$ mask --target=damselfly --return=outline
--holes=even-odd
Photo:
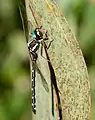
[[[31,39],[28,43],[28,48],[30,53],[30,57],[32,54],[32,62],[35,63],[36,63],[36,61],[38,57],[38,56],[37,52],[41,44],[42,45],[44,44],[42,43],[46,40],[48,40],[47,31],[45,34],[45,39],[43,36],[43,31],[42,33],[43,29],[42,26],[40,27],[35,29],[32,33]],[[31,87],[32,91],[32,110],[35,114],[36,112],[36,104],[35,89],[35,76],[36,78],[35,72],[35,68],[33,64],[32,69],[32,89]]]

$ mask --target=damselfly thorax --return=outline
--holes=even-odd
[[[28,47],[30,52],[31,52],[33,59],[37,59],[38,55],[37,56],[37,52],[40,46],[41,42],[48,39],[47,35],[47,31],[46,33],[42,26],[40,27],[35,29],[31,34],[31,38],[32,38],[28,43]]]

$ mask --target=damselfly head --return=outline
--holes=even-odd
[[[38,28],[34,28],[36,29],[32,32],[32,38],[37,39],[35,40],[40,40],[44,38],[46,34],[45,35],[46,31],[42,26]]]
[[[32,33],[32,38],[35,38],[37,40],[43,39],[43,34],[40,28],[36,28]]]

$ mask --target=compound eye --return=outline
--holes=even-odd
[[[38,28],[36,31],[37,35],[40,35]]]
[[[37,35],[41,36],[40,35],[40,34],[38,30],[37,31]]]
[[[36,35],[34,31],[31,33],[33,38],[36,38]]]

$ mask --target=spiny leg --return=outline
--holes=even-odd
[[[43,42],[41,45],[41,55],[45,60],[50,61],[48,59],[43,56]],[[44,45],[44,47],[45,47],[45,46]]]
[[[47,46],[44,41],[41,42],[41,55],[45,60],[50,61],[48,59],[43,56],[43,47],[44,45],[45,49],[49,49],[49,47],[50,47],[52,42],[54,42],[52,41],[54,40],[50,41],[49,45]],[[48,40],[49,39],[45,39],[43,40]]]
[[[49,38],[48,37],[48,31],[46,31],[44,41],[48,41],[49,39],[50,43],[49,41],[48,47],[45,43],[46,48],[49,49],[49,48],[51,45],[51,44],[54,40],[54,39],[50,41]]]
[[[48,50],[51,45],[51,43],[55,40],[51,40],[48,46],[46,44],[46,47]]]

